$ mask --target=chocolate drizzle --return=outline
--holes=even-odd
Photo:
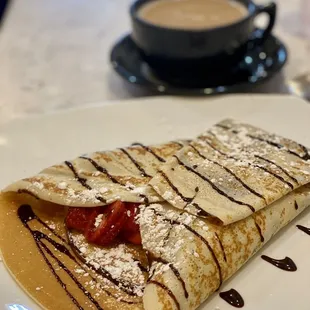
[[[265,255],[262,255],[261,258],[266,261],[280,269],[287,271],[292,272],[297,270],[297,267],[292,259],[288,257],[286,257],[283,259],[274,259]]]
[[[43,249],[56,261],[60,268],[62,268],[77,286],[89,300],[91,302],[100,310],[104,310],[98,303],[72,273],[51,251],[40,239],[44,239],[50,242],[51,239],[43,233],[36,230],[33,231],[28,224],[28,222],[35,219],[38,220],[38,217],[34,213],[30,205],[21,205],[17,212],[20,219],[24,225],[31,234],[41,255],[48,266],[53,275],[65,291],[68,296],[71,300],[78,308],[78,309],[83,310],[83,308],[69,291],[67,288],[66,284],[62,281],[49,261],[43,250]],[[75,259],[69,251],[69,250],[62,245],[57,243],[57,242],[53,240],[52,245],[59,251],[75,261]],[[43,222],[40,220],[38,221],[41,223]],[[57,237],[59,236],[55,234]]]
[[[169,219],[165,217],[154,209],[152,209],[155,215],[162,217],[162,220],[168,222],[172,225],[181,225],[194,235],[204,243],[207,247],[210,252],[213,259],[215,263],[218,270],[219,278],[219,284],[218,289],[221,285],[223,280],[222,277],[222,272],[220,264],[216,256],[214,251],[207,240],[203,237],[197,232],[185,223],[182,223],[176,220]]]
[[[222,243],[221,240],[216,232],[215,231],[215,236],[219,243],[223,254],[223,259],[224,257],[225,262],[227,262],[226,254]]]
[[[260,165],[249,162],[248,163],[249,165],[256,168],[260,169],[276,178],[282,182],[283,183],[287,185],[292,189],[294,189],[294,187],[291,183],[287,181],[282,177],[274,173],[268,169]],[[203,141],[210,147],[219,153],[227,158],[234,159],[232,160],[238,161],[239,159],[233,156],[231,156],[223,152],[215,147],[208,141],[204,139]],[[218,141],[218,138],[212,133],[212,134]]]
[[[162,171],[158,171],[168,184],[173,190],[184,202],[188,203],[192,202],[192,198],[190,197],[185,197],[179,190],[171,181],[166,174]]]
[[[91,190],[92,189],[90,185],[87,184],[87,179],[85,178],[80,177],[77,172],[72,163],[68,161],[65,161],[65,163],[70,170],[71,170],[74,175],[75,179],[84,187],[89,190]]]
[[[96,161],[91,158],[86,157],[84,156],[80,156],[81,159],[84,159],[89,161],[96,169],[98,171],[104,174],[115,184],[122,185],[120,186],[125,186],[124,184],[119,181],[107,171],[107,169],[98,164]],[[144,201],[147,205],[149,202],[149,200],[147,196],[143,194],[139,194],[139,195]],[[135,189],[131,186],[127,187],[131,190],[133,190]]]
[[[178,270],[173,264],[168,262],[161,258],[156,257],[154,260],[154,262],[162,263],[163,264],[168,266],[174,274],[175,276],[180,282],[182,286],[184,293],[185,298],[188,298],[188,291],[187,291],[185,282],[181,276]]]
[[[212,215],[204,210],[196,203],[192,203],[191,205],[195,207],[197,212],[196,216],[197,215],[203,217],[212,217]]]
[[[134,288],[130,283],[115,279],[112,276],[107,270],[102,267],[95,269],[92,265],[87,262],[83,255],[80,251],[74,244],[71,237],[70,238],[70,233],[71,232],[67,231],[68,238],[70,243],[70,245],[74,252],[81,261],[90,269],[107,279],[121,290],[131,296],[137,296],[134,292]],[[141,264],[138,264],[141,271],[145,271],[145,267],[140,263]]]
[[[265,204],[267,204],[266,199],[263,195],[257,192],[249,186],[232,171],[226,167],[215,161],[208,158],[201,153],[197,148],[192,145],[189,146],[193,148],[193,149],[200,157],[209,161],[223,169],[228,173],[234,177],[240,184],[250,192],[260,198],[264,200]]]
[[[302,157],[303,160],[308,160],[310,159],[310,155],[308,149],[303,145],[298,143],[298,145],[303,151],[305,153]]]
[[[294,189],[294,188],[293,184],[292,184],[284,179],[283,177],[276,174],[271,171],[265,167],[264,167],[260,165],[253,165],[256,167],[272,175],[283,183],[287,185],[292,189]]]
[[[229,130],[232,129],[228,126],[221,124],[215,124],[215,126],[226,130]]]
[[[183,145],[182,143],[178,141],[174,141],[172,142],[176,144],[181,147],[180,148],[180,149],[184,147],[184,143]],[[189,141],[191,140],[186,140]]]
[[[29,226],[28,225],[27,223],[32,220],[36,220],[43,226],[47,229],[58,238],[65,243],[66,241],[65,239],[58,234],[45,223],[38,217],[36,215],[33,211],[30,205],[22,205],[18,210],[18,214],[19,218],[25,226]]]
[[[290,154],[300,158],[301,159],[306,160],[310,159],[310,156],[308,152],[306,147],[300,144],[297,145],[302,148],[305,153],[304,155],[301,155],[289,149],[283,145],[280,144],[270,140],[248,134],[246,135],[251,138],[259,141],[264,142],[279,149],[283,150],[289,153]]]
[[[123,148],[120,148],[120,149],[131,161],[134,165],[140,172],[143,177],[151,177],[153,176],[148,175],[145,171],[133,157]]]
[[[192,197],[185,197],[179,190],[171,181],[166,174],[162,171],[158,171],[159,175],[160,173],[161,175],[172,189],[186,204],[184,207],[184,209],[188,208],[190,204],[194,207],[196,208],[197,214],[198,215],[204,217],[205,217],[212,216],[204,210],[196,203],[192,203],[195,198],[197,193],[195,187],[195,195]]]
[[[152,278],[154,276],[156,269],[157,268],[153,268],[153,269],[147,280],[149,282]]]
[[[155,153],[150,147],[146,146],[141,143],[133,143],[132,146],[139,146],[141,147],[148,152],[154,156],[158,161],[162,162],[166,162],[166,160]]]
[[[161,283],[157,281],[152,280],[147,283],[152,284],[153,284],[161,288],[167,292],[167,293],[171,298],[174,302],[177,309],[180,310],[180,305],[176,297],[173,293],[168,287]]]
[[[85,178],[80,177],[76,170],[71,162],[67,161],[65,161],[65,163],[70,170],[71,170],[74,175],[75,179],[84,187],[89,190],[92,190],[92,188],[91,186],[87,184],[87,179]],[[103,203],[106,203],[106,200],[101,196],[96,196],[95,198]]]
[[[179,165],[183,166],[185,169],[195,174],[205,181],[219,194],[225,197],[229,200],[237,204],[246,206],[253,212],[255,212],[255,208],[249,204],[238,200],[230,196],[220,189],[210,180],[205,176],[194,170],[192,167],[188,166],[184,163],[175,155],[174,156],[177,160]]]
[[[310,235],[310,228],[300,225],[297,225],[296,227],[305,233],[309,235]]]
[[[260,236],[261,241],[263,244],[264,240],[264,236],[263,236],[261,228],[255,220],[254,219],[255,225],[256,227]]]
[[[295,199],[294,204],[295,210],[298,210],[299,207],[297,201]]]
[[[207,240],[189,226],[183,223],[178,222],[176,221],[172,221],[172,224],[183,225],[186,229],[192,233],[204,243],[207,247],[210,252],[215,263],[217,267],[219,275],[219,281],[218,290],[222,284],[223,280],[222,276],[222,272],[220,264],[216,256],[214,251]]]
[[[179,272],[176,267],[172,264],[170,262],[169,266],[170,268],[173,272],[177,278],[181,283],[183,288],[185,298],[188,298],[188,291],[187,291],[185,283]]]
[[[219,293],[221,294],[218,295],[228,303],[233,306],[237,308],[242,308],[244,305],[244,301],[241,295],[234,289],[230,289],[230,290]]]
[[[258,155],[255,155],[255,157],[261,160],[268,162],[270,164],[275,166],[280,170],[287,176],[296,183],[299,184],[298,180],[294,177],[289,174],[286,170],[274,162],[263,157]]]
[[[304,153],[304,155],[301,155],[289,149],[283,145],[279,143],[272,141],[271,140],[249,134],[247,134],[248,137],[254,140],[257,140],[268,144],[277,148],[285,151],[304,160],[308,160],[310,159],[310,155],[307,148],[303,145],[299,143],[296,144],[301,148]],[[237,134],[238,134],[238,131],[236,130],[231,130],[232,129],[233,128],[220,124],[216,124],[215,126],[229,131],[230,129],[232,133]],[[294,143],[296,143],[293,141],[289,141]]]
[[[62,268],[77,286],[89,300],[91,302],[96,306],[98,310],[103,310],[96,300],[95,300],[87,290],[77,279],[69,269],[59,260],[59,256],[54,254],[45,243],[41,241],[43,239],[51,245],[56,250],[70,258],[74,263],[87,272],[92,279],[93,280],[98,283],[96,278],[86,271],[83,266],[70,251],[70,247],[66,240],[58,234],[41,220],[33,211],[30,205],[21,205],[17,212],[19,218],[24,225],[31,234],[41,255],[55,278],[65,291],[68,296],[71,300],[80,310],[84,309],[69,291],[66,285],[60,278],[57,274],[54,268],[48,259],[44,252],[44,251],[55,260],[60,268]],[[36,220],[47,229],[56,237],[63,242],[63,244],[59,243],[44,233],[40,231],[36,230],[32,230],[28,224],[31,220]],[[133,304],[137,302],[124,300],[114,295],[102,287],[100,283],[100,288],[107,294],[112,297],[120,301],[129,304]],[[88,268],[93,271],[99,273],[93,268]],[[121,287],[118,288],[122,289]]]
[[[107,171],[107,169],[98,164],[96,161],[91,158],[83,156],[80,156],[81,159],[84,159],[88,161],[94,166],[96,170],[106,175],[112,182],[116,184],[123,185],[122,183],[121,183]]]

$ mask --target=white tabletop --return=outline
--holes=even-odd
[[[109,63],[109,56],[110,50],[115,41],[125,33],[130,31],[128,7],[132,0],[14,0],[12,4],[3,25],[0,29],[0,124],[20,115],[47,112],[90,105],[94,103],[112,99],[119,99],[150,95],[145,90],[126,84],[112,69]],[[261,92],[285,92],[284,81],[310,69],[309,55],[310,51],[310,0],[278,0],[278,19],[275,32],[287,45],[289,49],[289,61],[284,70],[282,75],[278,75],[262,87],[255,90]]]

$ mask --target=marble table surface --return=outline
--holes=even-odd
[[[130,31],[130,24],[127,10],[132,0],[14,0],[0,29],[0,123],[6,122],[16,117],[27,114],[39,114],[71,108],[87,106],[97,102],[114,99],[123,99],[151,95],[144,90],[127,84],[113,71],[109,63],[109,53],[114,42],[125,33]],[[277,75],[254,92],[288,92],[284,82],[299,74],[310,70],[310,0],[278,0],[278,17],[275,32],[287,46],[289,50],[289,61],[282,73]]]

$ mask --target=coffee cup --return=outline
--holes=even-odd
[[[156,2],[168,1],[173,2],[173,0],[137,0],[131,6],[130,11],[132,26],[132,38],[139,49],[143,58],[156,73],[162,77],[171,76],[177,76],[181,74],[190,76],[206,70],[224,70],[239,62],[249,49],[263,43],[269,36],[275,23],[276,15],[276,4],[272,3],[263,6],[257,5],[250,0],[234,0],[238,5],[243,7],[245,12],[235,20],[226,22],[221,19],[219,25],[203,25],[203,18],[201,19],[202,24],[193,26],[187,24],[182,27],[182,18],[179,25],[169,25],[169,11],[165,9],[165,13],[167,25],[163,25],[159,15],[153,20],[147,16],[146,17],[141,13],[146,7],[151,5],[156,6]],[[267,14],[269,18],[267,27],[263,31],[257,32],[254,21],[257,16],[264,13]],[[178,1],[174,1],[175,5],[178,5]],[[187,0],[180,0],[180,3]],[[204,21],[209,21],[206,17]]]

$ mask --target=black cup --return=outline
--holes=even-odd
[[[248,9],[248,15],[234,23],[220,27],[197,30],[179,29],[167,28],[150,23],[140,18],[137,14],[139,10],[145,3],[157,0],[137,0],[132,5],[130,9],[132,24],[132,38],[140,50],[143,58],[149,65],[161,78],[174,77],[185,74],[189,77],[194,75],[197,79],[197,74],[205,74],[205,70],[226,70],[241,60],[249,49],[254,47],[259,44],[263,44],[270,34],[273,28],[276,17],[276,4],[274,3],[264,6],[256,5],[250,0],[237,0]],[[256,32],[254,23],[255,17],[262,13],[266,13],[269,17],[269,24],[263,32]],[[259,37],[256,33],[260,33]]]

